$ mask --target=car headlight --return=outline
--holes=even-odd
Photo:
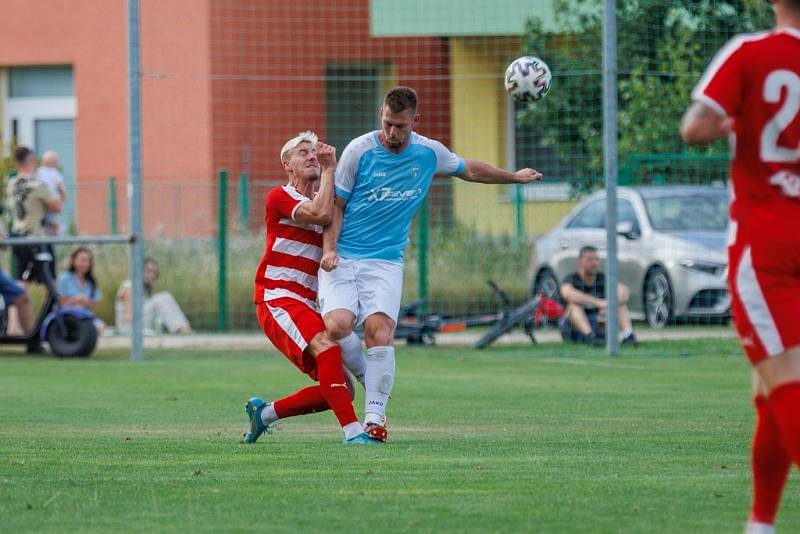
[[[689,270],[705,273],[714,276],[721,276],[725,271],[727,266],[724,264],[702,260],[684,259],[677,262],[680,266]]]

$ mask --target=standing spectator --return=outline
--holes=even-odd
[[[59,171],[59,162],[57,152],[49,150],[43,154],[40,167],[36,170],[36,175],[47,187],[53,197],[60,198],[63,204],[66,202],[66,193],[63,174]],[[45,220],[46,229],[49,235],[61,235],[64,229],[59,220],[58,213],[48,211]]]
[[[17,175],[7,183],[7,201],[13,217],[12,236],[46,236],[45,216],[48,212],[59,213],[63,206],[63,200],[52,195],[43,181],[38,178],[34,153],[26,147],[19,146],[14,153]],[[55,257],[51,246],[29,245],[13,246],[16,278],[25,285],[29,282],[45,282],[44,273],[40,272],[34,261],[36,253],[45,250]],[[50,275],[55,278],[54,262],[49,263]],[[34,266],[27,278],[23,275],[30,266]]]
[[[170,333],[188,334],[194,332],[188,320],[173,296],[167,290],[153,294],[153,286],[160,276],[157,262],[150,258],[144,258],[143,275],[145,299],[143,318],[143,327],[146,332],[160,333],[163,327]],[[121,285],[116,295],[115,312],[117,329],[122,333],[130,333],[132,322],[132,303],[131,280],[125,280]]]
[[[102,299],[102,294],[97,285],[93,275],[93,256],[87,248],[79,247],[71,254],[68,271],[59,274],[57,282],[57,290],[59,302],[64,305],[84,308],[94,313],[98,302]],[[94,322],[99,336],[104,331],[105,323],[101,320],[96,318]]]

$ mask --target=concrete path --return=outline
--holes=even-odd
[[[274,350],[264,334],[247,332],[245,333],[208,334],[145,336],[145,349],[165,348],[192,348],[214,350],[237,349]],[[734,330],[727,326],[716,326],[714,327],[678,327],[659,330],[641,328],[636,330],[637,337],[642,341],[679,340],[711,338],[731,338],[736,336]],[[436,338],[437,345],[446,346],[470,346],[481,337],[482,331],[457,332],[456,333],[438,334]],[[130,348],[130,338],[125,336],[109,336],[100,338],[98,345],[99,349]],[[527,345],[529,340],[520,329],[500,338],[494,345]],[[561,343],[559,331],[554,329],[546,329],[535,332],[538,343]]]

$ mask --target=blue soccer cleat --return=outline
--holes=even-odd
[[[374,438],[365,432],[363,432],[352,438],[343,440],[343,445],[381,445],[385,443],[380,440]]]
[[[255,443],[264,432],[271,434],[275,424],[265,425],[261,418],[261,414],[264,408],[270,404],[258,397],[253,397],[248,400],[245,406],[249,421],[249,427],[248,431],[244,433],[242,441],[245,443]]]

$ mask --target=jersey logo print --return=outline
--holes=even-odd
[[[422,189],[420,188],[403,191],[396,191],[389,187],[383,187],[381,188],[376,188],[371,190],[368,200],[372,202],[400,202],[414,199],[422,194]]]
[[[800,198],[800,176],[794,174],[788,171],[781,171],[771,176],[769,182],[771,185],[775,185],[781,188],[783,194],[789,197]]]

